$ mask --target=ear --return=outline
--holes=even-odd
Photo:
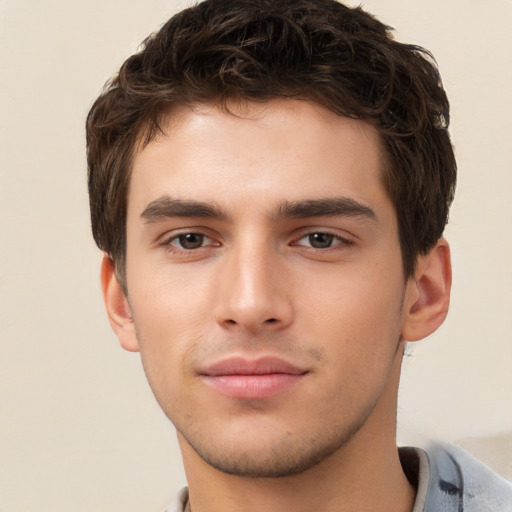
[[[103,258],[101,269],[101,282],[104,301],[110,324],[117,336],[122,347],[129,351],[135,352],[139,350],[131,309],[126,295],[115,274],[114,264],[111,258],[105,254]]]
[[[440,239],[435,246],[428,254],[419,257],[415,273],[407,282],[404,304],[404,314],[402,328],[402,338],[407,341],[416,341],[424,338],[434,332],[444,321],[448,312],[452,277],[449,245],[444,239]]]

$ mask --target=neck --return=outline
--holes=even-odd
[[[178,433],[189,487],[190,504],[192,512],[261,512],[308,512],[315,510],[322,512],[375,512],[411,512],[415,493],[402,470],[395,441],[396,419],[396,400],[400,370],[401,354],[399,350],[392,372],[389,385],[383,392],[375,408],[359,431],[336,452],[313,467],[296,475],[276,478],[251,478],[223,473],[205,463]]]

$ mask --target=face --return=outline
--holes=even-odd
[[[308,101],[276,100],[265,103],[233,107],[235,116],[211,106],[178,109],[169,119],[163,135],[135,154],[128,202],[126,274],[129,306],[136,334],[125,348],[140,350],[147,377],[161,407],[176,426],[182,448],[191,449],[212,466],[229,473],[257,476],[277,476],[298,472],[318,463],[347,444],[370,419],[388,384],[401,337],[404,304],[407,300],[395,212],[381,181],[381,152],[378,132],[366,122],[339,117]]]

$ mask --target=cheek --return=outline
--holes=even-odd
[[[401,327],[400,316],[401,292],[384,285],[377,287],[375,279],[362,279],[339,281],[329,289],[330,300],[321,300],[318,296],[312,297],[309,309],[313,314],[309,317],[308,324],[301,329],[304,333],[314,333],[314,338],[309,336],[309,341],[321,347],[323,357],[327,364],[322,371],[323,415],[341,414],[340,422],[351,408],[350,404],[359,404],[369,408],[374,404],[388,380],[398,345]]]
[[[191,315],[189,310],[195,308],[186,308],[189,314],[185,314],[183,301],[175,301],[160,297],[153,297],[151,301],[142,302],[133,307],[133,317],[139,344],[140,356],[146,377],[156,399],[165,413],[169,416],[176,408],[180,398],[186,395],[192,381],[192,375],[186,371],[188,354],[195,349],[196,343],[189,340],[196,340],[198,336],[197,327],[200,323],[198,319]]]
[[[166,333],[186,330],[195,328],[200,321],[203,313],[206,309],[205,304],[209,295],[207,287],[209,280],[200,269],[193,265],[173,266],[166,262],[157,262],[141,258],[140,262],[135,260],[127,268],[127,278],[128,290],[131,298],[130,303],[144,331],[151,330],[162,336]],[[137,270],[130,273],[132,268]]]
[[[128,274],[128,288],[133,316],[140,348],[141,357],[148,380],[157,395],[160,387],[175,387],[176,379],[184,366],[188,354],[205,335],[207,328],[205,317],[210,309],[205,306],[205,290],[200,287],[198,281],[182,272],[171,272],[171,268],[159,268],[155,265],[150,271]]]
[[[385,265],[379,262],[371,267],[367,266],[359,272],[348,272],[338,271],[335,275],[317,276],[312,286],[306,285],[309,292],[300,294],[304,297],[300,305],[303,313],[299,315],[304,333],[316,333],[316,340],[310,340],[324,345],[326,349],[335,353],[337,358],[342,362],[347,360],[347,355],[352,354],[357,358],[364,357],[369,361],[395,350],[401,332],[401,308],[404,290],[401,267],[394,264]]]
[[[320,318],[324,317],[337,318],[333,312],[338,311],[340,315],[340,320],[346,315],[353,315],[365,318],[366,323],[375,321],[380,322],[382,318],[388,317],[394,322],[399,313],[405,286],[401,272],[401,267],[376,263],[371,267],[361,265],[361,268],[334,269],[334,272],[318,273],[312,276],[311,282],[304,282],[303,300]]]

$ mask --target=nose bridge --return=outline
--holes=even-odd
[[[217,308],[217,320],[225,326],[238,326],[249,330],[282,328],[290,322],[292,314],[291,305],[284,282],[282,255],[265,237],[254,233],[250,234],[232,245],[223,264]]]

